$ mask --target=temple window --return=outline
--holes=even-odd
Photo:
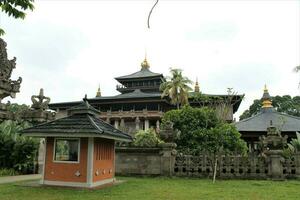
[[[59,162],[79,162],[79,152],[80,144],[79,139],[55,139],[54,144],[54,161]]]

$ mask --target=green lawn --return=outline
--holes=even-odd
[[[271,181],[229,180],[218,180],[214,185],[210,180],[200,179],[174,178],[136,178],[120,177],[117,179],[126,180],[126,182],[115,186],[98,190],[89,190],[64,188],[44,187],[26,187],[16,183],[0,185],[0,200],[103,200],[133,200],[137,199],[146,200],[156,200],[158,199],[169,200],[216,199],[268,199],[272,200],[279,199],[300,199],[300,181],[287,181],[275,182]]]

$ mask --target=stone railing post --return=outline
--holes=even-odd
[[[174,143],[164,143],[159,145],[160,148],[161,146],[160,156],[161,154],[161,175],[166,176],[172,176],[174,173],[175,162],[176,156],[176,152],[175,147],[176,149],[176,144]]]
[[[268,167],[269,175],[272,180],[282,180],[286,177],[283,176],[283,165],[284,159],[282,156],[282,150],[271,150],[267,152],[266,152],[268,163]]]
[[[282,155],[283,151],[283,147],[287,144],[287,136],[283,137],[282,137],[280,132],[277,128],[272,125],[272,121],[271,120],[270,125],[267,129],[267,136],[262,136],[260,139],[262,144],[264,148],[264,152],[267,157],[268,169],[268,173],[269,177],[273,180],[282,180],[285,178],[283,172],[283,167],[284,159]]]
[[[297,152],[295,155],[295,162],[296,172],[296,176],[299,180],[300,176],[300,152]]]

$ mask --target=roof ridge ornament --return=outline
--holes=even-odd
[[[101,97],[101,94],[100,83],[97,91],[96,96],[97,97]]]
[[[263,100],[262,104],[262,108],[273,108],[272,104],[271,97],[267,88],[266,84],[265,83],[264,90],[264,91],[262,99]]]
[[[142,70],[149,69],[150,67],[150,66],[147,60],[146,55],[145,58],[141,64]]]

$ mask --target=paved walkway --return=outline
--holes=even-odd
[[[36,180],[41,179],[42,176],[39,174],[35,174],[31,175],[24,175],[14,176],[10,176],[0,177],[0,184],[10,183],[14,182],[23,181],[32,180]]]

